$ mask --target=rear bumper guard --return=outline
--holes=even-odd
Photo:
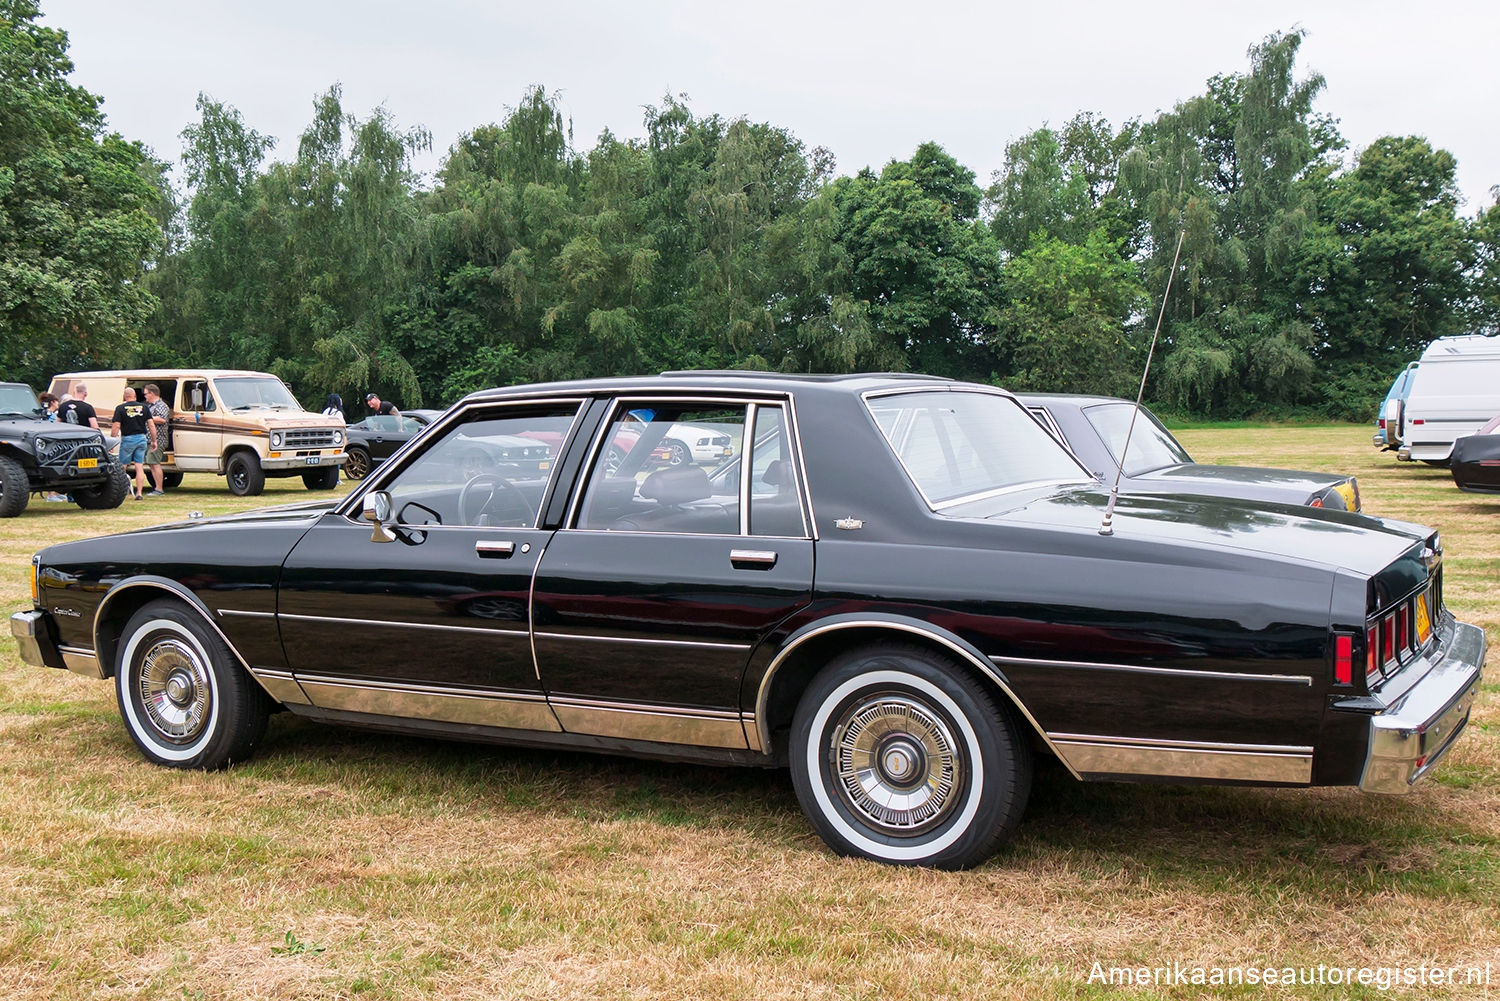
[[[1421,679],[1381,713],[1371,718],[1368,751],[1359,786],[1362,791],[1385,794],[1402,794],[1425,775],[1451,747],[1467,724],[1481,685],[1486,642],[1483,630],[1471,625],[1454,622],[1454,632],[1443,657]]]

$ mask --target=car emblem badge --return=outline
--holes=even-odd
[[[863,521],[852,517],[843,517],[834,522],[837,529],[850,531],[858,530],[863,527]]]

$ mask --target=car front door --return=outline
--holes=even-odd
[[[629,400],[618,401],[598,437],[586,484],[567,522],[552,538],[538,568],[533,595],[533,636],[538,668],[554,712],[566,731],[610,738],[742,749],[748,746],[739,688],[751,652],[787,617],[810,601],[814,556],[793,461],[752,455],[773,437],[766,429],[786,424],[785,402]],[[731,439],[735,461],[755,475],[674,459],[663,445],[673,424],[709,423]],[[747,458],[744,442],[756,442]]]
[[[315,705],[330,710],[378,716],[422,718],[448,723],[531,730],[558,730],[538,681],[530,646],[528,602],[532,576],[552,531],[536,527],[555,463],[545,471],[522,471],[503,463],[496,441],[529,431],[565,442],[583,404],[576,399],[537,404],[470,407],[459,413],[424,448],[374,477],[366,493],[382,491],[389,500],[391,541],[374,541],[371,525],[353,511],[329,512],[298,543],[284,565],[277,613],[288,666]]]

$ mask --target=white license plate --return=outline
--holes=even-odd
[[[319,465],[322,456],[311,456],[305,458],[305,465]]]

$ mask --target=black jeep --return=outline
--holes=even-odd
[[[124,469],[107,455],[102,435],[94,429],[46,421],[33,390],[21,383],[0,383],[0,517],[15,517],[23,511],[32,492],[53,491],[69,494],[74,502],[84,509],[106,509],[119,507],[129,492],[129,479]]]

